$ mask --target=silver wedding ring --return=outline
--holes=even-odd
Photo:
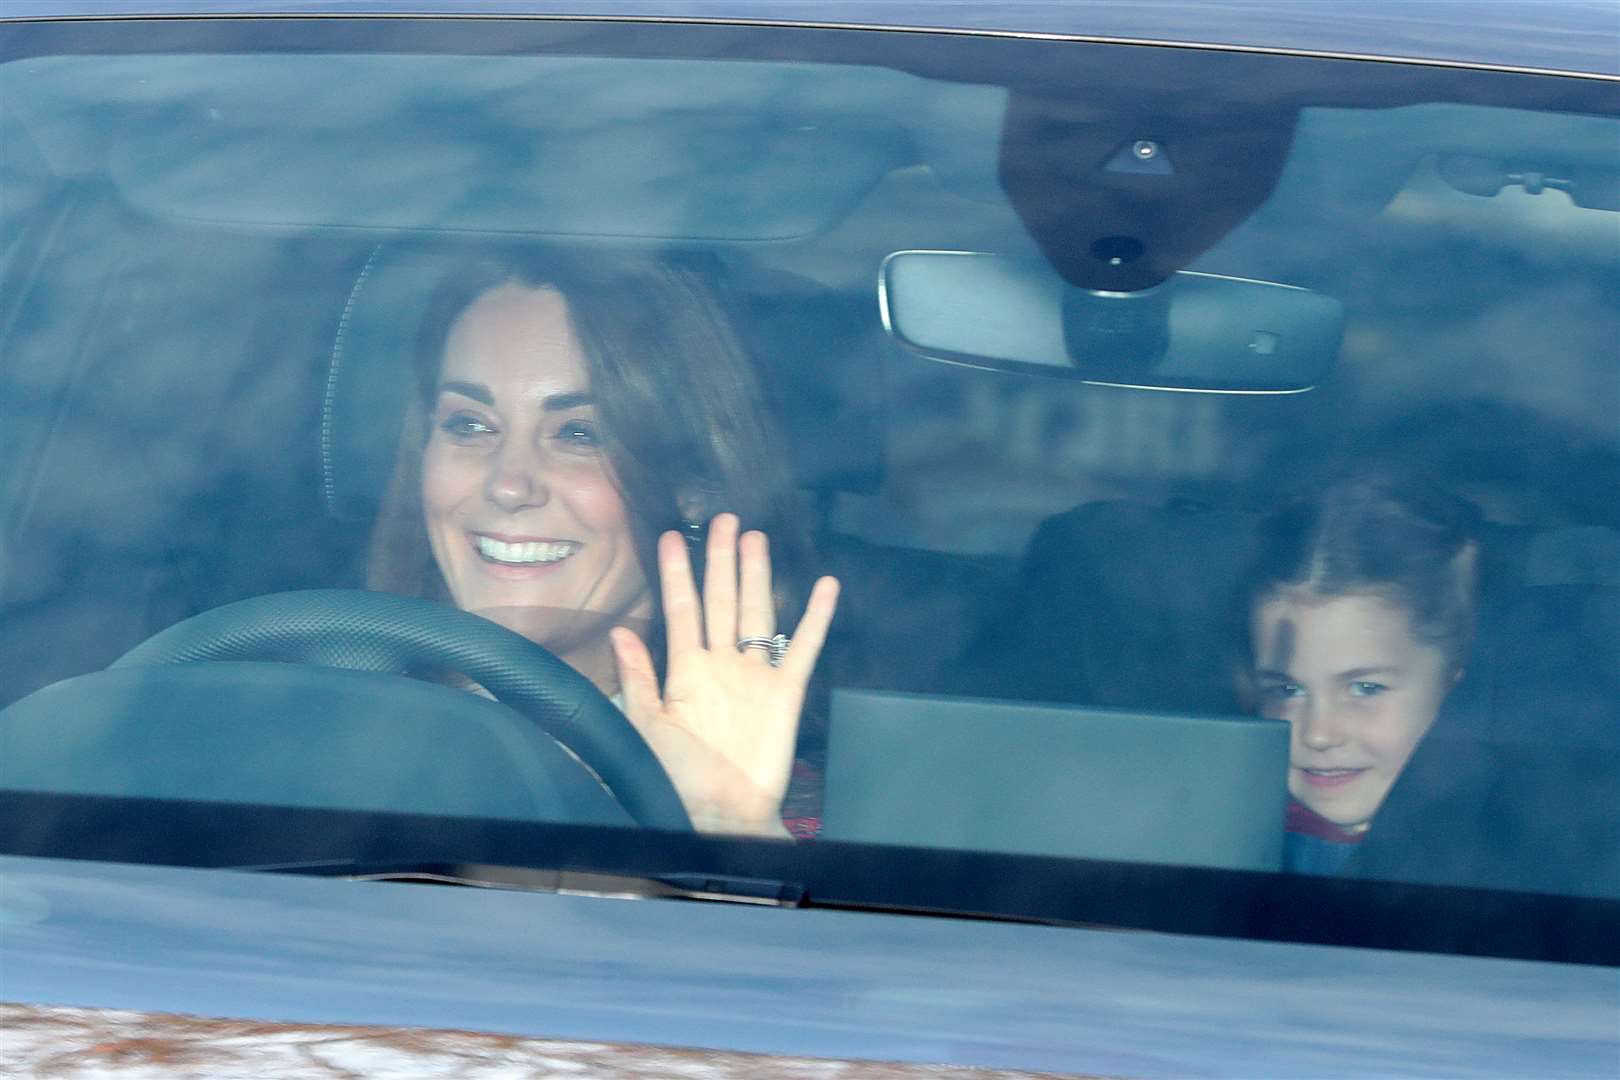
[[[767,652],[770,666],[779,667],[783,662],[791,642],[790,636],[783,634],[777,634],[771,637],[749,637],[740,639],[737,643],[738,652],[744,652],[750,649],[758,649]]]

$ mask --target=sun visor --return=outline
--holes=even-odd
[[[698,79],[658,62],[463,57],[188,57],[186,63],[129,74],[151,101],[127,114],[108,140],[109,171],[124,197],[137,208],[165,218],[248,226],[442,230],[460,232],[704,241],[768,241],[815,235],[842,218],[886,174],[916,156],[908,131],[900,123],[858,112],[795,84],[825,81],[825,75],[748,64],[709,64]]]

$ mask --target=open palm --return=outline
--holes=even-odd
[[[632,630],[616,628],[612,638],[627,715],[660,760],[693,821],[700,831],[786,835],[778,815],[789,777],[806,690],[836,607],[839,583],[830,576],[817,581],[781,665],[773,667],[765,650],[737,648],[743,638],[769,638],[776,633],[768,540],[760,531],[740,535],[737,516],[721,513],[710,523],[703,594],[700,602],[684,542],[677,532],[665,533],[658,543],[658,564],[667,643],[666,677],[661,688],[647,647]]]

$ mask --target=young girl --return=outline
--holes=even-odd
[[[1288,720],[1292,728],[1285,869],[1299,873],[1337,874],[1371,826],[1377,811],[1463,672],[1476,607],[1479,513],[1468,501],[1422,482],[1392,477],[1357,477],[1333,483],[1313,495],[1288,503],[1267,521],[1247,591],[1250,651],[1244,694],[1262,716]]]

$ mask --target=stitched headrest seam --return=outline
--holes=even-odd
[[[371,253],[348,296],[334,342],[322,409],[321,444],[324,496],[329,513],[337,514],[337,502],[333,446],[335,421],[334,406],[343,358],[343,348],[357,299],[384,247],[379,244]]]

